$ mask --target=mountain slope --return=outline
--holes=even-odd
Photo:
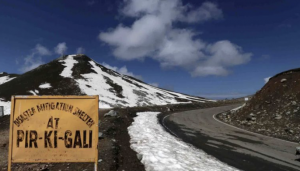
[[[6,100],[10,100],[11,95],[99,95],[100,103],[100,107],[130,107],[135,106],[158,105],[191,102],[204,102],[209,100],[199,97],[190,96],[154,87],[132,77],[120,74],[101,65],[84,55],[68,55],[57,59],[47,64],[42,65],[35,69],[23,74],[12,80],[4,84],[0,85],[0,97]]]
[[[299,87],[300,79],[300,69],[294,69],[279,73],[271,78],[269,80],[260,91],[258,91],[246,105],[242,108],[236,112],[229,113],[226,115],[222,115],[223,119],[226,121],[249,130],[272,136],[294,141],[299,142],[300,140],[300,85]]]

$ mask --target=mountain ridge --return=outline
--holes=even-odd
[[[167,90],[152,86],[136,78],[130,76],[124,75],[103,66],[87,56],[82,54],[78,54],[76,55],[65,55],[25,73],[17,76],[13,79],[0,85],[0,98],[1,98],[9,102],[11,95],[99,95],[100,101],[99,105],[103,107],[128,107],[139,106],[160,105],[181,103],[214,101],[200,97],[188,95]]]

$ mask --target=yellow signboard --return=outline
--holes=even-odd
[[[10,125],[10,137],[9,158],[9,162],[97,162],[98,156],[98,152],[97,148],[98,142],[98,96],[16,96],[12,98],[12,103]]]

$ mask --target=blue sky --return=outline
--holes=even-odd
[[[177,0],[165,0],[166,6],[159,0],[154,0],[148,5],[146,0],[112,1],[114,0],[34,1],[1,0],[0,5],[0,70],[11,73],[22,73],[41,64],[46,63],[60,56],[61,53],[68,54],[74,54],[79,49],[99,63],[105,63],[124,73],[133,74],[148,83],[154,83],[161,87],[188,94],[202,96],[210,98],[228,98],[242,96],[255,93],[264,85],[264,78],[274,75],[279,72],[293,68],[298,68],[300,63],[300,1],[296,0],[283,1],[279,0],[219,0],[209,1]],[[169,8],[172,4],[175,8]]]

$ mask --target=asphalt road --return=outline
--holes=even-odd
[[[226,106],[204,109],[175,113],[164,116],[160,116],[160,120],[163,126],[170,132],[184,141],[191,144],[222,161],[236,168],[243,170],[259,170],[263,171],[276,170],[300,170],[300,162],[299,157],[295,156],[295,148],[298,144],[290,142],[269,137],[258,134],[256,134],[230,126],[216,120],[213,116],[216,114],[238,107],[240,105],[229,105],[231,106]]]

